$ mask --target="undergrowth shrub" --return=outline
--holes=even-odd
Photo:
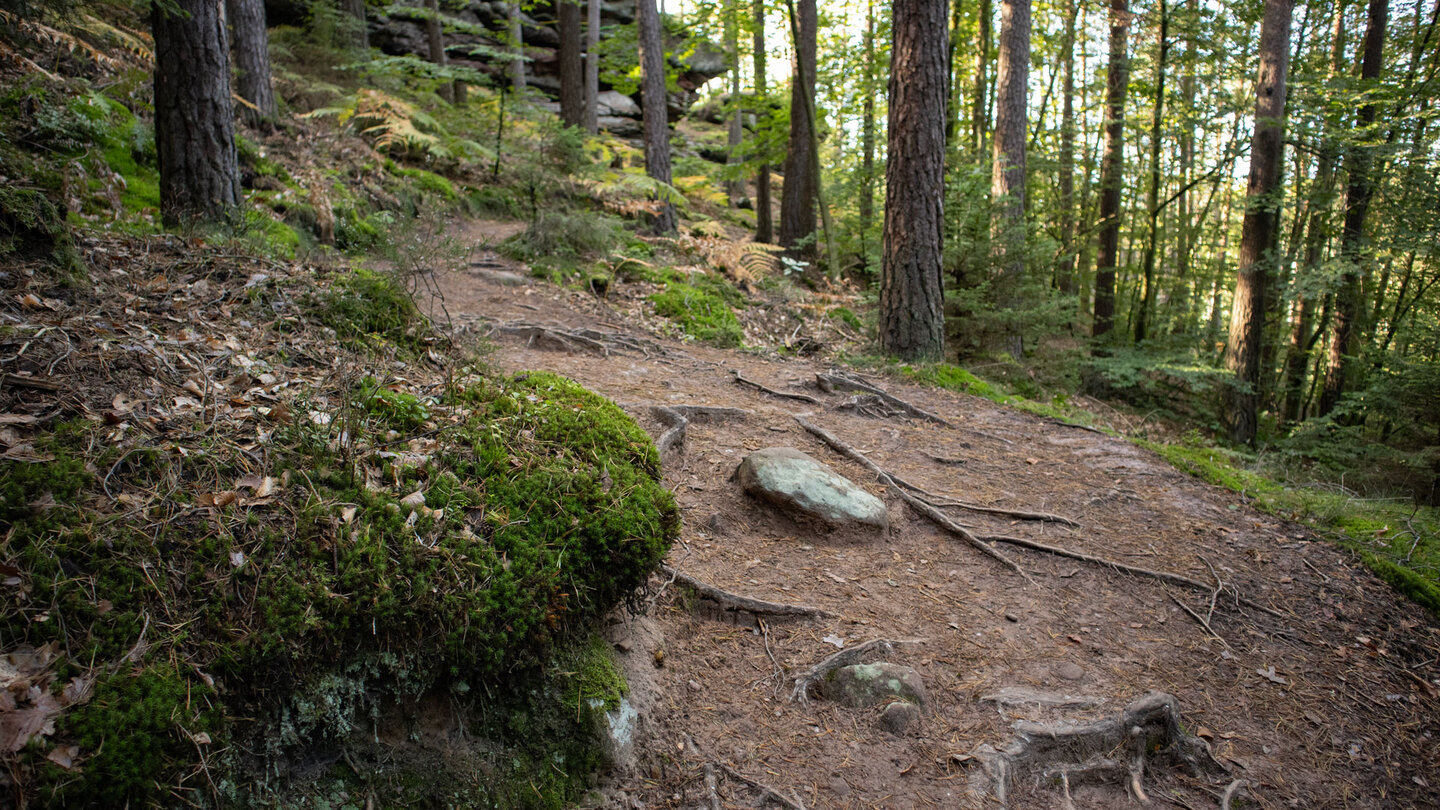
[[[721,347],[739,346],[744,338],[743,328],[725,296],[716,292],[713,287],[707,288],[678,281],[666,284],[666,289],[649,297],[657,313],[674,321],[688,335]]]

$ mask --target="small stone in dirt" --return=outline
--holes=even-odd
[[[1018,623],[1019,619],[1013,612],[1007,612],[1003,615],[1005,619],[1013,623]]]
[[[882,501],[810,456],[792,448],[773,447],[753,452],[743,460],[738,469],[738,479],[746,491],[777,505],[816,518],[834,527],[868,527],[884,530],[888,528],[888,514]]]
[[[503,286],[522,286],[530,283],[526,277],[512,272],[500,270],[486,270],[481,274],[485,279],[493,283]]]
[[[1066,680],[1077,681],[1085,677],[1085,670],[1073,662],[1064,662],[1055,669],[1055,674],[1059,677]]]
[[[868,664],[857,664],[836,669],[823,681],[822,690],[826,698],[851,708],[864,708],[876,705],[885,700],[899,698],[922,707],[926,703],[926,698],[922,679],[916,670],[907,666],[884,662]]]
[[[693,679],[689,679],[687,683],[688,688],[693,692],[698,692],[702,691],[702,687],[700,683]]]
[[[836,795],[841,797],[848,796],[851,792],[851,788],[843,778],[837,776],[830,779],[830,789]]]
[[[922,718],[922,713],[919,707],[907,701],[900,700],[889,703],[881,713],[877,722],[880,728],[893,734],[902,735],[918,728]]]

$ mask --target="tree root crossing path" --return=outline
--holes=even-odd
[[[1433,807],[1440,785],[1440,628],[1342,551],[1293,524],[1255,511],[1237,494],[1197,481],[1130,441],[1032,416],[969,396],[762,351],[719,350],[669,339],[643,306],[644,285],[618,285],[605,300],[584,292],[474,270],[440,280],[455,331],[490,338],[497,368],[556,370],[620,403],[661,443],[664,474],[683,511],[683,533],[636,613],[616,617],[610,630],[639,714],[632,748],[603,783],[601,806],[616,808],[1010,808]],[[747,454],[770,446],[801,450],[885,502],[890,527],[861,534],[804,522],[744,492],[735,474]],[[925,692],[916,714],[901,718],[888,699],[856,707],[829,696],[842,668],[879,664],[913,669]]]

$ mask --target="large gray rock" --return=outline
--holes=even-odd
[[[820,520],[834,527],[869,527],[883,530],[888,528],[888,516],[883,502],[810,456],[792,448],[775,447],[756,451],[743,459],[738,471],[739,482],[746,491],[780,506]]]
[[[822,683],[822,693],[826,698],[851,708],[865,708],[898,699],[923,707],[927,701],[922,680],[917,671],[910,667],[886,662],[877,662],[869,664],[859,664],[839,668],[830,673]]]

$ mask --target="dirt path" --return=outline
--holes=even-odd
[[[1083,720],[1109,716],[1152,689],[1177,696],[1188,728],[1208,741],[1229,772],[1198,777],[1159,763],[1143,783],[1158,806],[1214,808],[1231,780],[1245,779],[1248,807],[1436,807],[1440,788],[1440,628],[1332,546],[1309,538],[1303,528],[1253,511],[1234,494],[1196,481],[1125,441],[1039,419],[975,398],[884,379],[886,390],[955,422],[955,427],[835,411],[846,395],[822,393],[809,384],[824,367],[809,361],[686,345],[646,333],[635,290],[613,290],[609,300],[505,275],[502,260],[477,253],[478,266],[443,281],[448,311],[462,330],[518,321],[619,333],[653,342],[607,354],[500,335],[491,362],[508,369],[545,368],[565,374],[623,404],[657,436],[663,431],[648,406],[683,404],[743,408],[751,415],[722,424],[692,424],[682,445],[666,457],[666,477],[684,511],[684,533],[668,559],[674,568],[733,593],[825,609],[838,618],[730,624],[695,614],[670,586],[622,645],[654,675],[635,766],[610,790],[612,806],[667,808],[782,806],[724,769],[770,786],[805,808],[963,807],[978,765],[956,760],[984,743],[1001,749],[1013,739],[1012,719]],[[1211,596],[1077,561],[1007,547],[1034,586],[920,518],[862,468],[842,458],[798,426],[792,415],[804,414],[887,469],[938,494],[992,506],[1057,513],[1079,521],[1079,529],[957,511],[955,517],[979,533],[1016,535],[1206,582],[1220,578],[1277,616]],[[802,527],[743,494],[731,474],[747,452],[776,444],[800,448],[886,499],[892,525],[887,535],[867,543],[848,542]],[[830,653],[874,638],[909,639],[889,660],[917,668],[930,700],[919,732],[899,737],[877,729],[874,711],[789,700],[792,679]],[[1094,708],[1001,707],[984,699],[1009,686],[1092,698]],[[1070,787],[1077,808],[1137,805],[1117,780],[1077,780]],[[1011,807],[1061,807],[1061,787],[1034,776],[1015,784]],[[731,369],[772,388],[810,393],[823,405],[776,399],[732,382]],[[1171,596],[1209,619],[1214,637]],[[716,803],[712,805],[705,764],[713,763]]]

